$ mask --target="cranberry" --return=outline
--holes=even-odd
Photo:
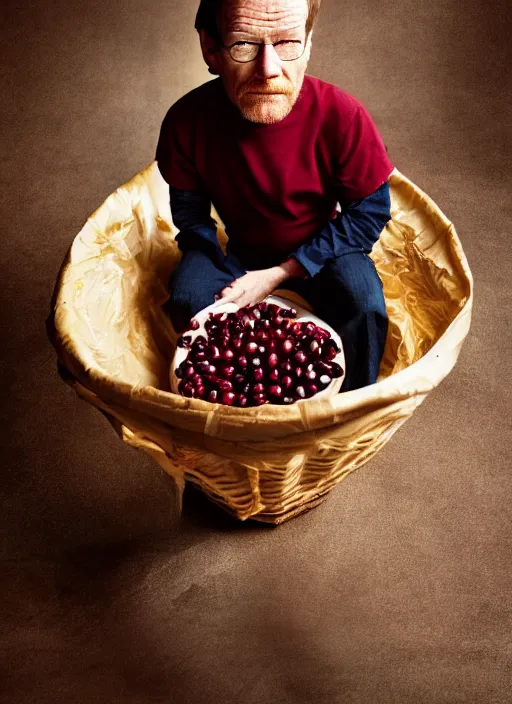
[[[220,357],[220,352],[219,348],[214,345],[210,345],[210,346],[206,348],[206,352],[210,360],[219,359]]]
[[[222,403],[223,403],[227,405],[233,405],[234,401],[236,397],[234,393],[230,391],[224,391],[222,395]]]
[[[325,340],[329,338],[330,336],[329,332],[322,328],[318,327],[317,327],[315,331],[314,336],[317,340]]]
[[[186,335],[180,337],[177,342],[177,346],[181,348],[189,346],[191,341],[191,336],[190,335]]]
[[[242,355],[240,356],[239,356],[237,360],[236,360],[239,367],[243,369],[246,369],[248,365],[248,361],[246,356]]]
[[[287,375],[281,379],[281,385],[284,389],[288,389],[293,385],[293,381],[291,377]]]
[[[268,360],[268,366],[271,368],[276,368],[279,362],[279,359],[277,354],[273,352],[269,355]]]
[[[331,374],[333,378],[338,378],[342,376],[343,376],[344,372],[342,368],[338,363],[332,362],[331,365]]]
[[[285,308],[281,308],[280,313],[283,318],[295,318],[297,314],[296,310],[292,308],[289,309]]]
[[[273,385],[269,386],[268,391],[269,395],[280,398],[282,395],[282,390],[281,386],[277,385]]]
[[[333,364],[322,361],[321,361],[317,363],[316,368],[319,373],[331,374],[332,370],[332,365]]]
[[[300,350],[294,355],[294,359],[300,364],[304,364],[307,360],[307,355],[301,350]]]
[[[334,359],[338,354],[337,347],[333,341],[329,340],[324,344],[322,352],[322,359],[326,361],[330,361]]]
[[[270,381],[275,381],[275,382],[279,381],[280,377],[280,373],[278,369],[271,369],[268,374],[268,377]]]
[[[187,397],[194,397],[195,395],[195,390],[192,384],[193,383],[185,383],[183,387],[183,395]]]
[[[290,339],[285,339],[282,344],[281,349],[283,354],[287,355],[293,351],[294,347],[294,342]]]

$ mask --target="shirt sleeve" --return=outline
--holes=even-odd
[[[215,254],[217,258],[222,252],[217,238],[216,223],[210,215],[210,209],[211,205],[209,200],[202,192],[174,188],[170,186],[169,190],[171,211],[173,222],[179,231],[176,238],[180,250],[184,252],[190,249],[203,249]]]
[[[328,260],[350,253],[359,252],[369,253],[386,224],[391,219],[390,206],[390,192],[387,180],[372,194],[362,199],[343,207],[340,213],[332,220],[315,236],[303,244],[291,255],[300,263],[310,277],[316,276]]]
[[[224,255],[217,238],[217,229],[215,220],[210,216],[211,206],[210,199],[202,192],[177,189],[171,186],[169,190],[171,211],[174,225],[179,229],[176,239],[180,251],[185,252],[189,250],[200,250],[207,254],[221,269],[226,269],[235,279],[246,273],[234,255],[228,252],[228,256]]]
[[[202,186],[202,181],[195,166],[193,152],[193,143],[192,122],[190,115],[186,116],[179,101],[169,109],[162,123],[155,156],[161,175],[170,186],[185,190],[200,190]]]
[[[341,205],[363,199],[375,192],[389,177],[394,167],[387,154],[386,148],[374,122],[362,104],[358,103],[354,115],[342,137],[333,171],[334,187],[339,194]]]

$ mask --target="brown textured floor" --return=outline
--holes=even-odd
[[[278,528],[236,523],[194,491],[187,489],[182,525],[176,525],[171,482],[148,457],[124,446],[101,415],[77,398],[56,376],[54,353],[47,340],[44,323],[58,267],[75,233],[110,193],[153,159],[160,123],[171,102],[206,78],[192,24],[196,2],[161,0],[4,1],[2,8],[2,172],[1,189],[3,494],[1,548],[0,700],[11,704],[39,702],[225,704],[441,703],[500,704],[511,701],[511,501],[510,152],[509,5],[504,1],[353,3],[324,0],[309,72],[340,85],[363,101],[373,114],[396,166],[428,193],[455,224],[475,275],[476,293],[472,329],[453,372],[374,459],[336,488],[322,506]]]

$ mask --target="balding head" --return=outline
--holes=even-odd
[[[219,13],[221,9],[229,0],[201,0],[196,16],[195,27],[198,32],[203,29],[213,39],[218,42],[220,38],[218,23]],[[315,23],[319,9],[321,4],[321,0],[307,0],[308,9],[306,23],[306,33],[308,37]],[[262,5],[269,4],[263,1]]]

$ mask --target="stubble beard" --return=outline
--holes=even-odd
[[[274,124],[280,122],[288,116],[293,108],[298,98],[303,82],[303,77],[299,85],[292,91],[288,90],[272,95],[258,94],[250,91],[259,91],[257,86],[252,87],[238,98],[237,105],[244,119],[259,124]],[[261,91],[272,90],[271,88],[261,87]]]

